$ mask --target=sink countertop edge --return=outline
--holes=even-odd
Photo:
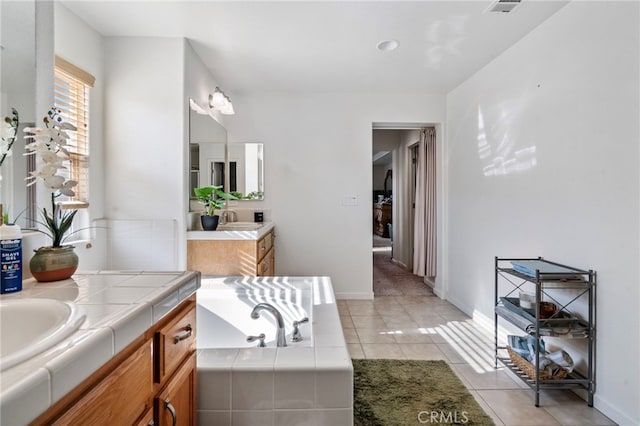
[[[173,279],[156,284],[142,283],[139,288],[149,288],[150,292],[138,300],[127,304],[114,304],[124,315],[111,314],[108,321],[95,321],[97,326],[89,328],[81,328],[59,343],[26,361],[0,373],[0,424],[25,424],[32,421],[78,384],[88,377],[101,366],[161,319],[174,308],[193,294],[200,286],[200,273],[187,271],[165,272],[142,271],[132,272],[126,271],[105,273],[103,270],[89,274],[78,273],[71,278],[85,278],[100,275],[115,275],[149,277],[155,275],[166,279],[168,275],[176,275]],[[29,297],[29,289],[35,287],[31,282],[22,293],[20,297]],[[82,296],[77,304],[83,306]]]
[[[274,222],[264,222],[263,226],[254,230],[234,230],[212,231],[187,231],[187,240],[258,240],[261,238],[274,228]]]

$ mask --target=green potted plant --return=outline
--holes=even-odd
[[[202,213],[201,220],[203,230],[216,230],[219,220],[219,216],[215,214],[216,210],[223,208],[225,205],[226,200],[236,200],[239,198],[234,195],[223,191],[221,186],[206,186],[204,187],[194,188],[194,194],[196,198],[205,208]]]

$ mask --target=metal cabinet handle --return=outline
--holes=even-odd
[[[177,416],[176,411],[172,404],[171,403],[169,398],[166,398],[164,402],[166,410],[167,409],[168,409],[172,417],[172,425],[175,426],[177,425]]]
[[[189,324],[183,329],[184,333],[175,336],[174,339],[174,344],[176,344],[192,336],[192,328],[191,324]]]
[[[150,420],[147,425],[148,426],[155,426],[155,422],[154,420]]]

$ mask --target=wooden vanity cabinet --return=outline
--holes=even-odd
[[[205,275],[275,276],[275,249],[274,244],[275,234],[273,228],[258,240],[187,240],[187,269],[198,271]]]
[[[192,426],[196,424],[196,371],[195,295],[193,295],[112,359],[34,421],[31,425],[136,425],[140,426],[159,425],[169,425]]]

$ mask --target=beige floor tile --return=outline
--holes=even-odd
[[[464,363],[468,363],[470,355],[469,355],[463,351],[457,350],[448,343],[441,343],[437,345],[445,355],[449,363],[455,364]]]
[[[355,300],[347,299],[346,302],[347,306],[351,309],[353,307],[363,307],[370,306],[370,307],[374,306],[374,301],[372,300]]]
[[[394,334],[395,341],[399,344],[406,344],[415,343],[430,344],[435,343],[432,338],[432,336],[428,334],[418,333],[413,333],[414,329],[402,329],[397,331],[399,332]]]
[[[545,410],[533,405],[532,392],[519,389],[517,390],[478,390],[477,392],[487,404],[495,413],[505,425],[539,426],[544,425],[544,426],[561,425],[558,421]]]
[[[424,305],[434,301],[434,299],[440,299],[435,296],[408,296],[404,295],[402,296],[393,296],[398,302],[404,306],[411,305]]]
[[[360,344],[351,344],[347,343],[347,348],[351,358],[356,359],[364,359],[365,357],[362,347]]]
[[[447,357],[445,355],[436,344],[412,343],[407,344],[399,344],[400,347],[407,359],[424,360],[447,360]]]
[[[370,316],[377,315],[376,309],[372,303],[368,303],[370,304],[365,304],[349,305],[349,309],[350,315],[365,316]]]
[[[384,317],[383,316],[383,320],[387,326],[391,329],[414,329],[418,328],[418,324],[414,321],[407,315],[402,315],[404,316]]]
[[[351,318],[356,329],[366,328],[380,330],[386,330],[387,328],[386,324],[383,320],[383,318],[377,315],[365,316],[358,316],[352,315]]]
[[[400,347],[396,344],[364,344],[363,342],[362,347],[365,355],[367,359],[406,359]]]
[[[350,315],[340,315],[340,319],[342,326],[343,329],[350,328],[355,328],[355,325],[354,325]]]
[[[358,328],[360,329],[356,329],[357,333],[360,343],[382,343],[395,344],[396,341],[393,334],[390,334],[384,331],[380,331],[373,329],[368,329],[366,328],[362,329]]]
[[[401,307],[402,305],[398,302],[394,296],[379,296],[374,298],[373,303],[376,308],[383,307]]]
[[[478,390],[489,389],[507,389],[522,390],[516,381],[512,380],[503,370],[494,370],[488,366],[480,364],[476,365],[462,364],[452,364],[452,368],[454,368],[462,374],[470,385],[472,389]]]
[[[559,422],[563,425],[572,426],[602,426],[615,425],[617,424],[601,413],[596,409],[587,405],[586,402],[579,403],[565,404],[554,406],[546,406],[541,402],[541,406]]]
[[[401,316],[409,317],[406,311],[401,305],[397,304],[398,305],[376,305],[375,307],[376,313],[385,318]]]
[[[485,412],[485,413],[491,417],[494,422],[496,426],[505,426],[505,425],[489,405],[482,398],[477,391],[473,390],[469,390],[471,394]]]
[[[355,329],[353,328],[344,328],[343,331],[345,342],[349,344],[350,343],[355,343],[359,344],[360,342],[358,335]]]

